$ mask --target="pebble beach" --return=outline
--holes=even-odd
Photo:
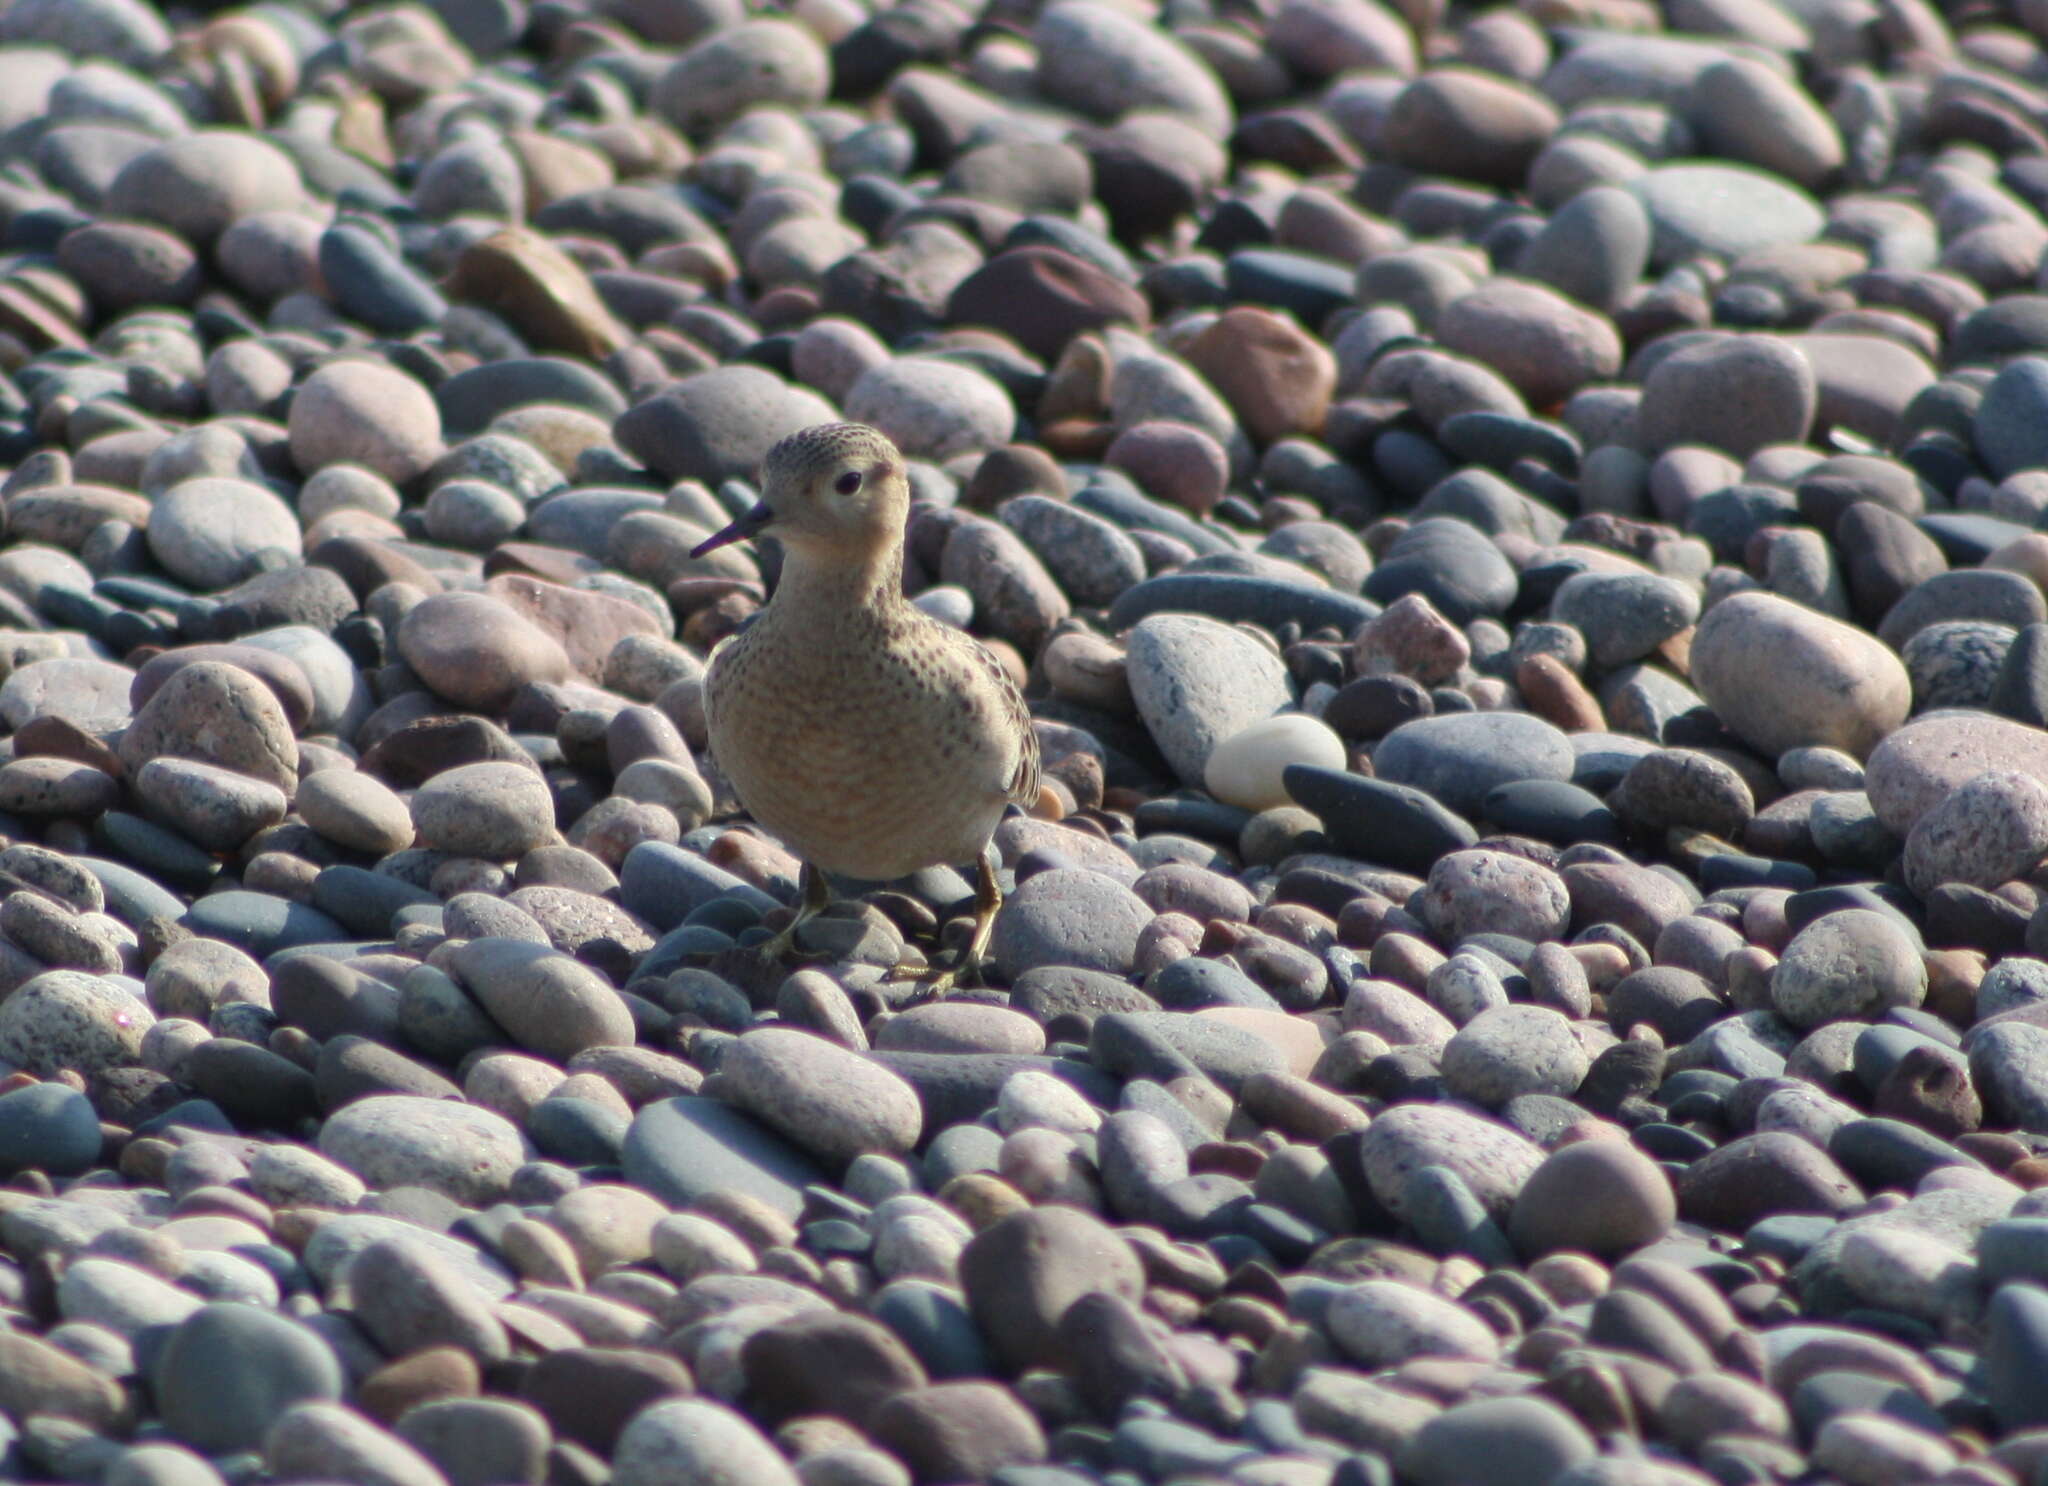
[[[988,0],[291,1],[161,8],[138,0],[0,0],[0,1480],[146,1486],[2044,1486],[2048,1443],[2048,3],[1903,0]],[[705,666],[776,590],[774,541],[690,554],[755,503],[760,460],[785,435],[840,418],[881,429],[908,462],[907,595],[986,644],[1030,704],[1040,784],[995,831],[1004,890],[986,985],[929,999],[905,967],[945,962],[969,937],[972,863],[835,888],[784,964],[756,952],[797,907],[799,861],[749,820],[706,734]]]

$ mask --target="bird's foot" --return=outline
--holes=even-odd
[[[826,962],[831,956],[802,948],[798,943],[798,936],[804,920],[795,920],[755,947],[755,953],[764,965],[780,967],[788,965],[801,966]]]
[[[796,947],[798,933],[805,924],[823,912],[828,905],[828,887],[824,876],[807,861],[802,866],[800,882],[800,902],[788,922],[778,931],[757,946],[757,953],[764,966],[777,967],[790,958]]]
[[[962,953],[950,963],[926,964],[898,964],[891,973],[893,979],[908,979],[915,982],[912,992],[900,1005],[907,1008],[926,1004],[942,999],[956,989],[970,989],[980,984],[983,965],[980,957]]]

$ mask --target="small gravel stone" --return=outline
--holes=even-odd
[[[882,429],[908,456],[941,461],[963,453],[983,451],[1009,441],[1014,428],[1015,414],[1007,394],[994,380],[971,368],[933,359],[910,357],[878,366],[864,373],[846,393],[847,416]]]

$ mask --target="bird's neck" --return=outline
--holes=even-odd
[[[787,544],[775,598],[793,608],[886,611],[908,603],[903,594],[904,547],[899,540],[876,549],[814,548]]]

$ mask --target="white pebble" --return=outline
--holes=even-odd
[[[1293,802],[1283,783],[1284,769],[1294,763],[1341,770],[1347,761],[1344,743],[1330,727],[1305,713],[1283,713],[1254,723],[1221,741],[1211,752],[1204,769],[1205,788],[1219,801],[1255,812]]]

